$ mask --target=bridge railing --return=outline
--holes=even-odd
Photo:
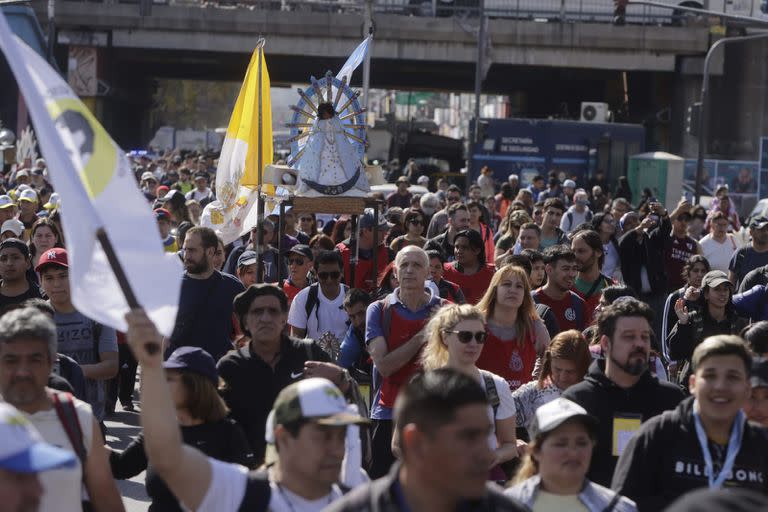
[[[614,0],[485,0],[484,13],[491,18],[526,20],[541,22],[585,22],[610,23],[614,21]],[[151,0],[156,5],[196,6],[212,8],[241,8],[254,10],[297,12],[356,13],[363,15],[366,0]],[[373,12],[423,17],[457,17],[468,18],[480,16],[480,0],[372,0]],[[668,9],[630,4],[626,9],[625,23],[651,25],[683,24],[686,18],[684,13]],[[140,3],[140,0],[66,0],[71,1],[101,1],[105,3]],[[657,0],[675,6],[682,0]]]

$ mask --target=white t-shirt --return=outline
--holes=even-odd
[[[185,195],[185,199],[190,200],[195,200],[200,202],[212,196],[212,191],[210,188],[206,188],[203,192],[197,191],[199,189],[195,188],[190,191]]]
[[[344,339],[348,328],[347,324],[348,316],[342,305],[347,289],[346,285],[341,285],[338,296],[330,300],[323,294],[322,288],[318,286],[318,297],[317,304],[312,310],[307,319],[306,304],[311,287],[307,287],[301,290],[292,301],[288,317],[288,322],[291,326],[301,329],[306,329],[306,337],[317,341],[324,334],[329,332],[336,337],[339,343]]]
[[[200,505],[194,512],[234,512],[238,510],[245,496],[248,477],[248,469],[241,465],[223,462],[212,458],[208,458],[211,468],[211,483]],[[271,493],[268,509],[271,512],[319,512],[341,497],[342,493],[337,485],[333,485],[331,493],[317,500],[309,501],[270,481]],[[186,510],[190,508],[182,507]]]
[[[74,467],[40,472],[39,479],[44,491],[40,503],[39,512],[49,512],[74,511],[82,509],[82,467],[78,459]],[[37,429],[45,441],[52,444],[75,452],[53,406],[51,409],[25,415]],[[83,440],[87,453],[92,446],[93,432],[93,417],[90,405],[75,398],[75,407],[83,434]]]
[[[741,246],[737,238],[731,234],[727,234],[723,243],[717,242],[712,236],[712,234],[708,234],[701,239],[699,243],[701,247],[703,256],[709,261],[711,270],[720,270],[728,273],[729,269],[729,265],[731,258],[736,251]]]
[[[499,398],[499,404],[494,418],[494,411],[492,406],[488,405],[488,416],[494,426],[494,431],[488,436],[488,442],[491,449],[494,450],[498,447],[498,442],[495,431],[495,421],[508,419],[516,415],[516,411],[514,401],[509,385],[506,380],[499,376],[491,373],[496,389],[497,394]],[[487,391],[484,379],[481,372],[480,382],[483,387]]]

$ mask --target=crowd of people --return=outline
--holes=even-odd
[[[576,511],[605,512],[711,510],[755,510],[768,508],[768,245],[768,218],[740,219],[723,186],[710,207],[694,206],[683,197],[669,212],[650,190],[634,196],[624,178],[614,187],[599,170],[587,181],[550,173],[524,186],[516,173],[499,185],[488,168],[467,188],[421,175],[413,164],[396,181],[396,191],[381,199],[382,211],[365,210],[355,219],[339,214],[319,227],[316,213],[287,209],[283,216],[269,215],[245,236],[227,245],[201,221],[204,206],[215,199],[215,155],[174,154],[132,158],[136,178],[156,218],[163,250],[178,255],[185,266],[174,333],[164,339],[142,309],[129,312],[125,334],[87,318],[72,304],[62,215],[76,215],[76,206],[62,205],[48,182],[45,161],[9,172],[0,204],[0,371],[0,503],[9,511],[124,510],[116,481],[145,472],[151,510],[314,512],[319,511]],[[105,422],[120,402],[120,409],[141,415],[142,434],[122,452],[107,446]],[[408,190],[416,181],[430,190],[419,197]],[[140,366],[140,397],[134,396]]]

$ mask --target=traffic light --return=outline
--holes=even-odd
[[[701,112],[702,102],[697,102],[689,106],[687,112],[685,123],[685,129],[687,133],[695,137],[699,137],[699,128]]]

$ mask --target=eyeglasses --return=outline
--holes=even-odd
[[[313,220],[312,218],[308,217],[300,217],[299,221],[300,220],[302,222],[312,222]]]
[[[452,196],[448,196],[446,200],[450,203],[455,203],[460,201],[460,197]]]
[[[295,265],[300,266],[304,264],[305,262],[305,260],[301,258],[290,258],[289,261],[289,265]]]
[[[420,219],[412,219],[410,222],[410,224],[417,225],[422,225],[422,220]]]
[[[335,280],[340,278],[341,274],[339,271],[333,271],[331,272],[320,272],[317,274],[319,279],[324,281],[325,280],[331,279]]]
[[[472,341],[473,337],[478,344],[482,344],[486,341],[487,333],[484,331],[478,331],[474,332],[470,331],[463,331],[447,330],[443,332],[457,334],[457,337],[460,342],[464,344],[467,344]]]

